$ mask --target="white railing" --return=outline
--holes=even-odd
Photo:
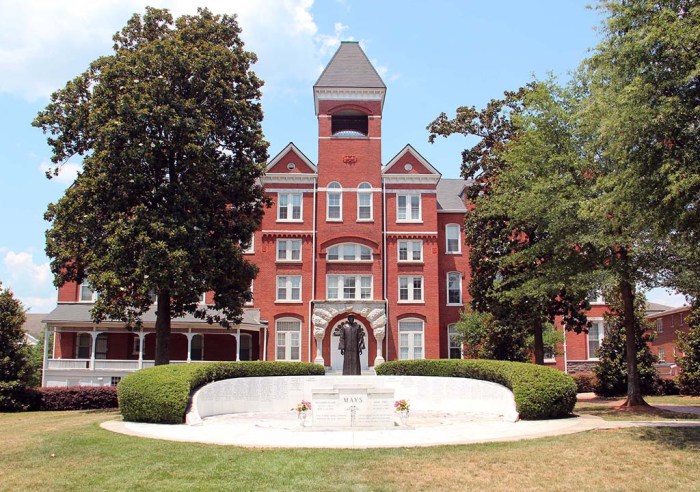
[[[48,359],[47,369],[89,369],[90,365],[90,359]]]
[[[139,369],[139,365],[138,360],[118,360],[97,359],[95,362],[95,370],[108,370],[131,371],[135,371]]]

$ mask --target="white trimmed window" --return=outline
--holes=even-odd
[[[656,329],[657,333],[663,333],[663,318],[661,317],[656,319]]]
[[[448,224],[445,226],[446,248],[446,254],[457,254],[461,253],[461,247],[460,228],[459,224]]]
[[[287,276],[277,276],[277,296],[276,301],[281,302],[301,302],[301,276],[285,275]]]
[[[302,222],[302,193],[278,193],[278,198],[277,221]]]
[[[423,261],[423,240],[398,240],[398,262],[418,262]]]
[[[675,317],[673,314],[669,316],[670,320],[670,326],[671,328],[675,328]]]
[[[250,286],[248,290],[250,294],[251,298],[250,300],[245,302],[244,305],[247,306],[253,306],[254,304],[254,280],[251,280]]]
[[[373,212],[372,199],[371,184],[364,182],[358,186],[357,197],[357,221],[369,221],[373,220]]]
[[[603,296],[602,291],[600,290],[595,289],[590,291],[587,296],[588,301],[592,304],[605,304],[605,300]]]
[[[327,221],[342,221],[342,188],[340,184],[336,182],[331,182],[327,188]]]
[[[198,304],[206,304],[206,292],[205,292],[201,294],[198,300]]]
[[[604,335],[604,326],[602,320],[591,320],[591,326],[589,329],[587,337],[588,347],[588,358],[598,360],[598,352],[602,343]]]
[[[254,254],[255,250],[255,236],[253,235],[252,234],[249,245],[241,244],[241,250],[242,254]]]
[[[91,358],[92,346],[92,336],[88,333],[79,333],[76,337],[76,347],[75,354],[77,359],[87,359]]]
[[[97,298],[97,294],[91,287],[87,281],[85,281],[80,285],[79,294],[79,302],[95,302]]]
[[[275,333],[276,335],[276,360],[283,360],[300,361],[300,356],[301,322],[293,318],[283,318],[276,321]]]
[[[449,272],[447,275],[447,305],[462,305],[462,276],[460,272]]]
[[[416,302],[423,302],[423,276],[399,276],[399,295],[398,302],[403,302],[407,303]]]
[[[372,251],[369,247],[355,243],[345,243],[343,244],[335,245],[327,249],[327,261],[371,261],[373,257]]]
[[[301,253],[302,239],[277,239],[277,253],[276,257],[277,261],[286,261],[290,262],[301,261]]]
[[[397,222],[421,222],[422,218],[421,207],[421,194],[397,194]]]
[[[456,324],[448,324],[447,336],[448,334],[448,358],[453,359],[462,359],[462,343],[460,339],[459,335],[456,329]]]
[[[665,349],[663,348],[658,348],[658,362],[665,362]]]
[[[327,275],[327,299],[332,300],[369,300],[373,298],[372,279],[374,278],[370,275]]]
[[[108,335],[105,333],[101,333],[96,337],[95,344],[95,359],[107,359],[108,351]]]
[[[423,321],[418,319],[409,319],[400,319],[398,324],[399,338],[399,360],[424,359],[424,344]]]
[[[239,345],[240,343],[239,352],[239,360],[244,361],[251,361],[253,353],[252,350],[252,335],[247,333],[241,333],[239,337]]]

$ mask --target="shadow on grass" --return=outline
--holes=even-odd
[[[696,420],[700,419],[699,414],[677,412],[663,409],[652,406],[636,408],[621,407],[623,400],[618,399],[614,400],[606,399],[592,399],[577,403],[574,412],[579,415],[582,414],[597,416],[607,420],[647,421],[651,420],[658,421],[671,420]]]
[[[696,427],[646,427],[642,428],[636,428],[635,432],[639,438],[644,441],[652,441],[658,444],[671,448],[692,451],[700,451],[700,428]]]

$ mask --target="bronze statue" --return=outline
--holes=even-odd
[[[349,315],[346,322],[342,325],[340,330],[339,349],[344,358],[343,363],[343,375],[360,375],[361,371],[360,356],[365,348],[364,333],[363,329],[355,321],[354,315]]]

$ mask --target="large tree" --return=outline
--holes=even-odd
[[[459,107],[451,120],[444,112],[428,127],[431,143],[439,136],[458,134],[478,138],[476,144],[462,153],[462,176],[471,182],[466,192],[468,207],[465,222],[465,241],[469,247],[471,276],[469,290],[472,298],[471,307],[478,312],[491,314],[493,318],[488,325],[492,334],[500,334],[490,341],[490,353],[507,358],[520,359],[529,356],[525,341],[532,336],[535,363],[544,364],[543,328],[548,322],[552,324],[557,316],[563,316],[566,328],[580,332],[585,328],[585,286],[567,287],[564,282],[548,283],[530,281],[525,285],[526,273],[533,274],[536,266],[547,259],[543,254],[538,261],[521,261],[517,259],[523,250],[536,250],[542,234],[537,221],[514,217],[506,207],[494,207],[492,196],[498,185],[501,175],[509,165],[504,158],[504,153],[510,144],[522,138],[526,128],[519,124],[519,115],[527,109],[525,105],[530,94],[537,89],[537,84],[531,84],[514,92],[506,92],[503,98],[490,101],[484,109],[478,110],[474,107]]]
[[[0,282],[0,411],[13,411],[26,409],[28,405],[26,389],[30,385],[33,372],[33,368],[30,360],[29,349],[26,343],[23,325],[26,319],[25,309],[20,301],[15,299],[10,289],[3,289]]]
[[[256,55],[244,50],[235,16],[218,16],[205,9],[174,20],[167,10],[148,8],[143,16],[134,15],[114,38],[114,53],[95,60],[87,70],[52,95],[50,103],[32,123],[50,135],[49,140],[57,173],[65,162],[77,155],[83,156],[83,170],[59,202],[49,205],[45,218],[51,222],[46,247],[57,286],[86,280],[99,295],[91,314],[95,321],[119,320],[130,326],[139,326],[144,313],[157,301],[156,338],[156,364],[168,363],[171,318],[188,314],[227,326],[240,318],[256,268],[240,255],[260,223],[266,202],[257,179],[263,174],[267,146],[261,131],[260,81],[251,70]],[[214,291],[213,304],[204,309],[198,302],[206,291]]]

